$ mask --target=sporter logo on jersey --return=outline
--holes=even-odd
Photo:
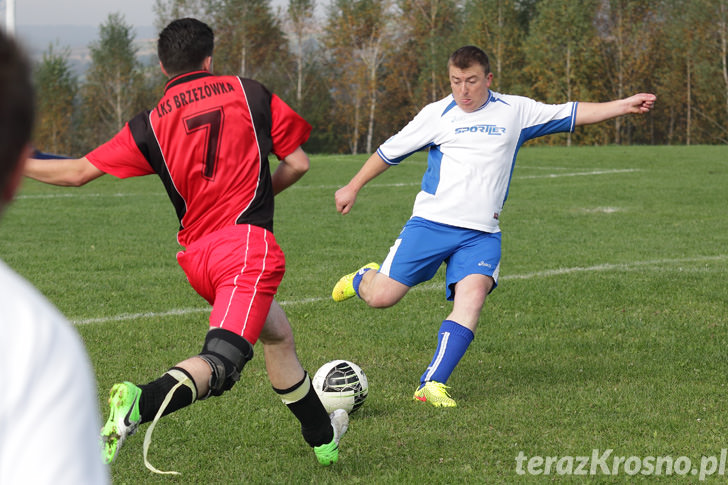
[[[455,129],[455,134],[468,133],[466,132],[475,133],[484,133],[488,135],[494,135],[499,136],[505,134],[507,128],[494,125],[483,125],[481,124],[468,127],[460,127]]]

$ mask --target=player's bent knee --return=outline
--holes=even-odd
[[[209,384],[209,393],[203,399],[211,395],[218,396],[231,389],[240,378],[240,374],[246,363],[253,358],[253,346],[243,337],[223,329],[216,328],[210,330],[207,335],[201,352],[198,356],[208,363],[212,371]]]
[[[393,306],[403,298],[410,288],[404,284],[397,281],[381,273],[377,273],[370,280],[367,285],[362,284],[360,287],[360,296],[371,308],[387,308]]]
[[[293,331],[287,319],[282,320],[268,320],[262,330],[259,336],[259,339],[264,345],[293,343]]]
[[[378,288],[365,295],[364,300],[371,308],[387,308],[392,306],[399,302],[406,293],[408,288],[401,285],[404,289],[403,291],[399,288]]]
[[[278,329],[274,332],[262,332],[259,338],[260,342],[264,345],[294,345],[294,340],[293,333],[290,326],[286,329]]]

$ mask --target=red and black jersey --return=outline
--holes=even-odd
[[[171,79],[166,85],[164,95],[154,109],[138,114],[112,139],[87,155],[88,160],[102,171],[123,178],[156,173],[161,179],[180,219],[179,243],[185,246],[214,231],[235,224],[252,224],[272,231],[274,204],[268,157],[271,152],[281,159],[290,154],[308,139],[312,127],[279,98],[254,80],[230,76],[215,76],[207,72],[192,72]]]

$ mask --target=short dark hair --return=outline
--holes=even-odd
[[[171,75],[176,75],[200,69],[205,58],[212,55],[214,47],[214,33],[208,25],[194,18],[181,18],[173,21],[160,32],[157,45],[158,56],[167,73]]]
[[[9,182],[9,178],[16,168],[25,149],[31,139],[35,117],[35,97],[32,79],[30,63],[24,52],[16,42],[0,28],[0,188],[4,189]]]
[[[453,66],[459,69],[466,69],[470,67],[474,64],[478,64],[482,66],[486,75],[490,73],[490,68],[489,59],[486,53],[481,49],[472,45],[468,45],[459,48],[452,53],[448,61],[448,67]]]

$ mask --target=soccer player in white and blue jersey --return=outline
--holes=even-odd
[[[452,310],[442,323],[438,333],[438,343],[432,360],[420,380],[413,399],[440,407],[457,406],[444,385],[472,341],[485,298],[497,285],[501,253],[499,217],[505,203],[518,150],[526,140],[558,132],[572,132],[575,126],[596,123],[627,114],[642,114],[651,111],[656,98],[653,94],[642,93],[623,99],[603,103],[569,102],[557,105],[544,104],[525,97],[497,93],[489,90],[493,79],[487,55],[476,46],[464,46],[449,57],[448,68],[452,94],[426,106],[400,131],[380,146],[348,184],[337,191],[335,197],[337,210],[343,214],[349,214],[361,187],[417,150],[429,149],[428,166],[414,204],[413,212],[381,265],[371,263],[340,279],[332,293],[334,301],[342,301],[357,295],[371,307],[387,308],[401,300],[410,288],[432,278],[442,263],[446,264],[446,298],[454,302]]]

